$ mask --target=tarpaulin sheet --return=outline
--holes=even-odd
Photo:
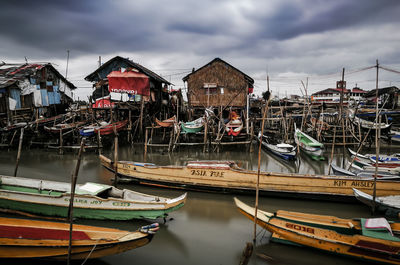
[[[108,96],[106,97],[100,98],[96,100],[96,102],[91,106],[94,108],[110,108],[110,104],[113,108],[115,105],[115,103],[110,101],[110,96]]]
[[[145,75],[141,73],[129,71],[123,72],[117,71],[113,71],[107,76],[109,83],[109,91],[112,92],[121,93],[136,94],[146,96],[150,96],[150,89],[149,78]]]

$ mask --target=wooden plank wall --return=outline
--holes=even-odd
[[[248,85],[243,74],[223,62],[217,61],[210,65],[199,70],[191,75],[188,80],[188,93],[189,105],[193,107],[207,107],[207,105],[216,107],[217,106],[228,106],[244,107],[246,104],[246,98],[248,87]],[[224,94],[220,94],[220,88],[217,88],[216,94],[211,94],[208,98],[207,89],[203,88],[205,83],[216,83],[219,87],[223,87]]]

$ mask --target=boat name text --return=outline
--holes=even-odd
[[[373,188],[374,184],[373,182],[369,181],[356,181],[338,180],[334,180],[334,186],[340,187],[344,187],[348,186],[353,187],[358,187]],[[350,182],[350,185],[348,185],[349,183],[347,182]]]
[[[305,232],[309,233],[314,234],[315,232],[313,228],[307,227],[301,225],[290,223],[286,223],[286,227],[290,229],[292,229]]]
[[[201,176],[218,177],[224,177],[224,172],[213,171],[197,170],[191,170],[191,175],[197,176]]]

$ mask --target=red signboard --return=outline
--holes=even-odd
[[[115,104],[114,103],[110,101],[110,96],[106,97],[105,97],[97,99],[95,103],[91,106],[94,108],[110,108],[110,106],[114,107]]]
[[[109,91],[112,92],[121,93],[136,94],[144,96],[150,96],[150,85],[148,76],[144,74],[136,72],[130,71],[121,72],[119,71],[113,71],[107,76],[109,84]]]

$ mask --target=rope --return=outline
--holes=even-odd
[[[86,261],[87,261],[94,250],[97,245],[97,244],[100,239],[98,240],[97,241],[95,245],[94,245],[92,249],[88,255],[82,263],[81,265],[84,265]]]

